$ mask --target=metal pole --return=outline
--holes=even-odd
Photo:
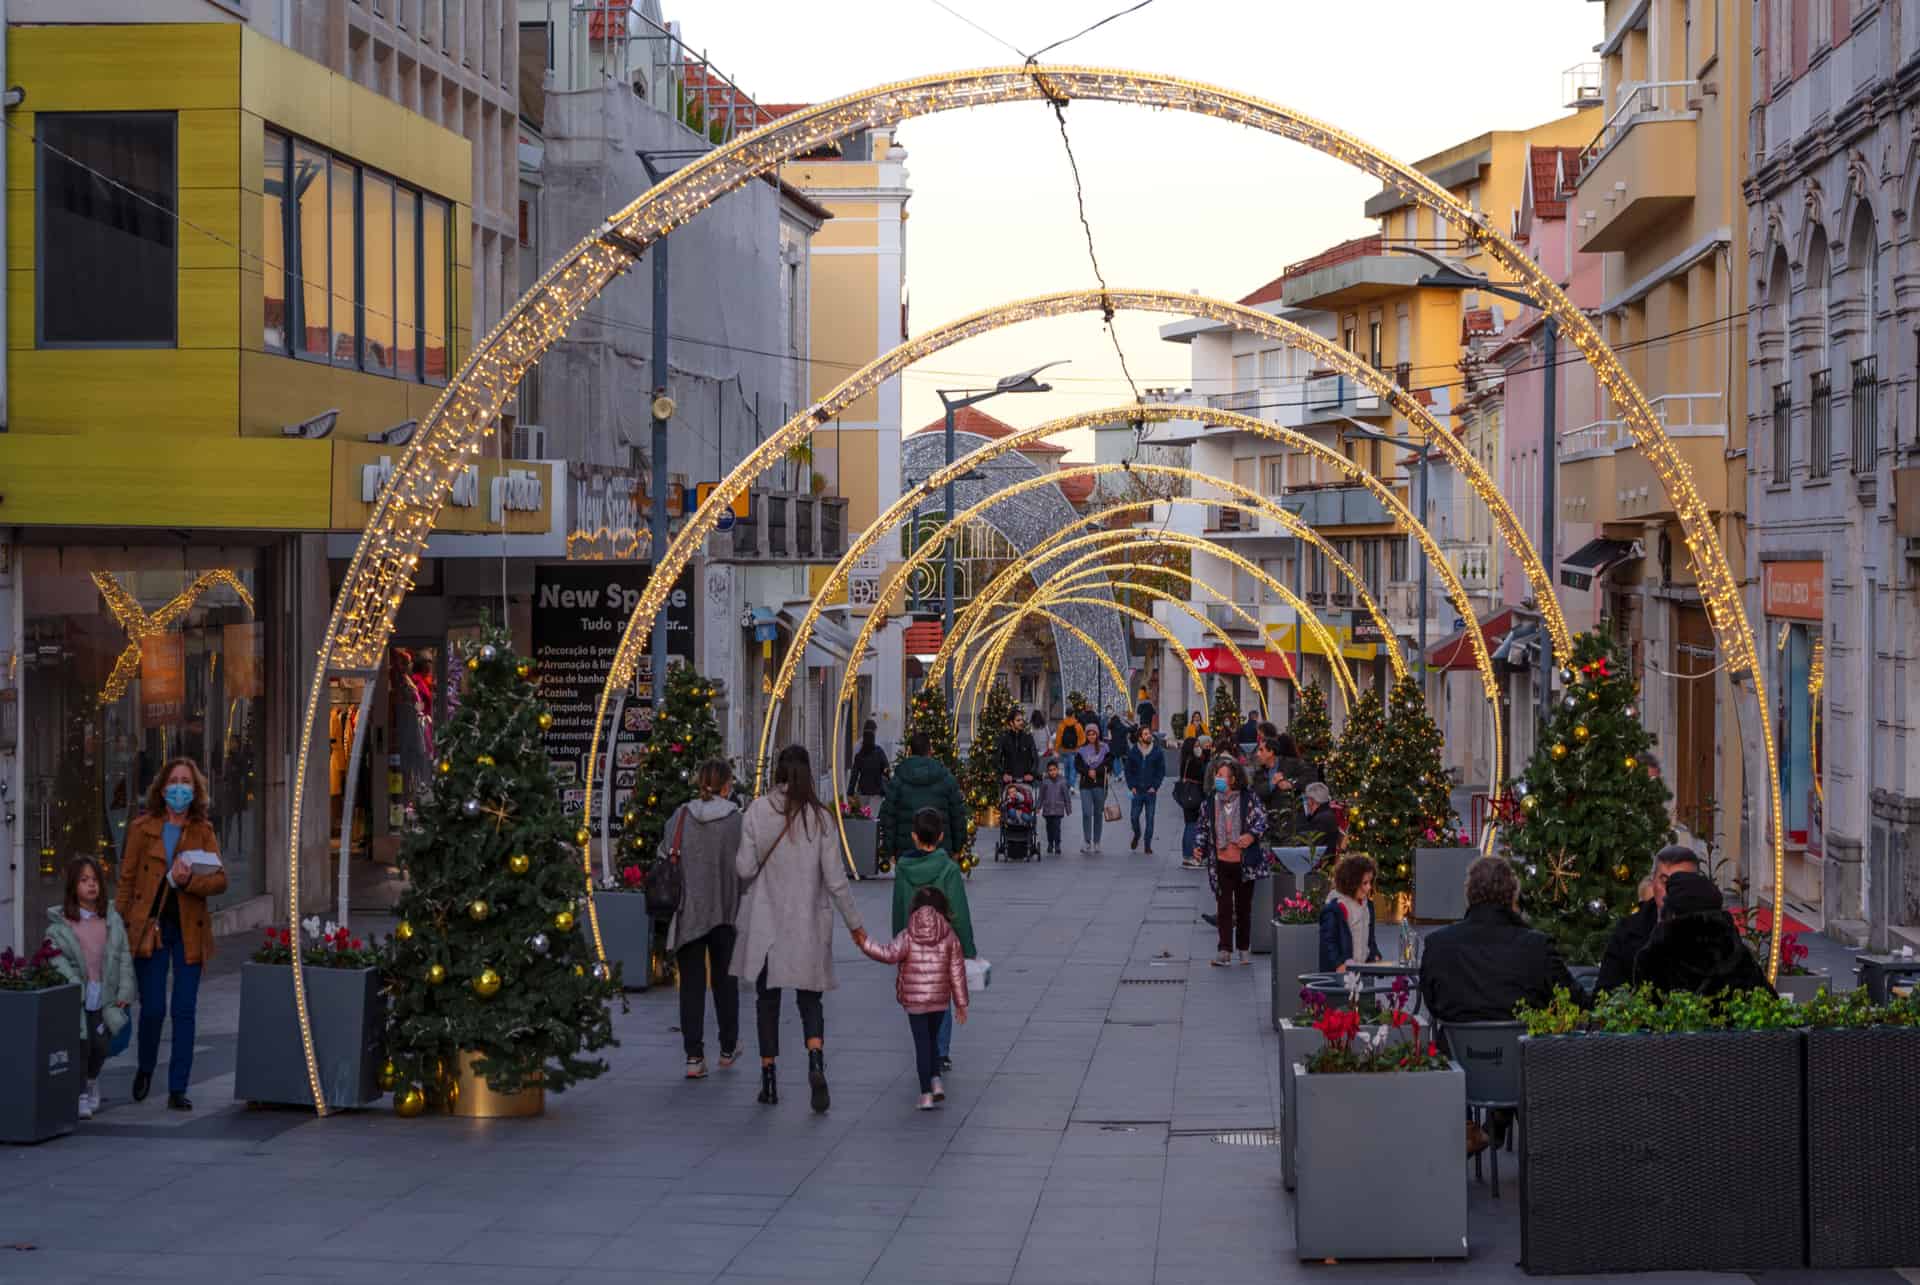
[[[652,369],[655,388],[655,405],[667,393],[669,382],[669,238],[662,238],[651,247],[653,299]],[[654,414],[651,429],[651,483],[650,554],[656,574],[668,543],[667,491],[668,421]],[[664,606],[651,633],[653,708],[659,709],[665,679],[668,638]]]
[[[1295,687],[1299,690],[1304,684],[1303,655],[1303,617],[1296,608],[1294,627],[1294,661]],[[1303,588],[1303,565],[1307,552],[1307,544],[1296,536],[1292,587],[1297,600],[1304,601]]]
[[[1418,587],[1420,607],[1420,615],[1418,624],[1419,668],[1423,700],[1428,697],[1428,618],[1430,610],[1429,585],[1429,561],[1424,555],[1420,558]],[[1431,442],[1419,454],[1420,465],[1418,507],[1419,519],[1424,526],[1428,521],[1428,489]]]
[[[1540,544],[1542,562],[1549,577],[1556,580],[1555,543],[1557,497],[1556,378],[1558,327],[1549,317],[1545,325],[1544,358],[1544,412],[1542,454],[1542,502]],[[1537,724],[1535,742],[1542,736],[1551,716],[1551,685],[1553,658],[1547,640],[1543,634],[1537,655]]]
[[[954,623],[955,563],[954,533],[950,525],[955,511],[955,494],[953,481],[950,476],[944,487],[945,512],[942,521],[947,524],[943,571],[943,641],[951,636]],[[949,471],[955,460],[955,405],[943,395],[944,415],[944,459]],[[943,682],[949,716],[953,716],[953,666],[947,666]]]

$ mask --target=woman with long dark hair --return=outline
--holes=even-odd
[[[777,755],[771,791],[747,807],[735,867],[744,887],[737,919],[739,936],[733,957],[732,974],[754,982],[762,1081],[758,1101],[769,1106],[778,1102],[776,1064],[779,1051],[779,1018],[782,990],[794,989],[807,1049],[812,1109],[823,1113],[831,1105],[824,1068],[824,1012],[821,994],[835,988],[832,958],[831,915],[837,910],[856,943],[865,939],[864,924],[850,891],[837,828],[818,796],[810,756],[804,747],[791,744]]]

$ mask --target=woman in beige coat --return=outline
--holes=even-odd
[[[831,914],[836,908],[856,943],[864,939],[863,922],[850,892],[836,825],[816,794],[810,757],[803,747],[794,744],[781,752],[775,765],[773,790],[746,808],[736,866],[744,887],[736,920],[739,937],[732,958],[732,974],[753,983],[756,995],[757,1034],[762,1064],[761,1104],[777,1104],[776,1062],[779,1050],[778,1024],[782,990],[794,989],[807,1045],[812,1109],[823,1113],[830,1105],[824,1069],[824,1016],[821,993],[833,989]]]

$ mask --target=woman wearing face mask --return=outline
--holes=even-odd
[[[218,840],[208,819],[205,776],[191,758],[169,760],[149,788],[145,812],[129,826],[117,881],[115,904],[126,925],[139,989],[138,1062],[131,1094],[136,1101],[146,1098],[157,1061],[161,1030],[168,1014],[168,975],[172,974],[171,1013],[173,1025],[168,1080],[168,1108],[185,1111],[193,1109],[188,1095],[196,1026],[197,994],[203,965],[215,952],[207,899],[225,892],[228,880],[218,854]]]
[[[1224,756],[1215,762],[1210,779],[1210,797],[1202,806],[1194,857],[1207,864],[1217,903],[1218,954],[1212,962],[1217,968],[1229,965],[1237,948],[1241,965],[1250,965],[1251,915],[1255,883],[1268,869],[1268,855],[1259,842],[1266,829],[1266,811],[1248,785],[1244,770],[1237,760]]]
[[[1099,852],[1109,780],[1110,766],[1109,747],[1101,738],[1101,731],[1097,720],[1089,718],[1085,725],[1085,740],[1076,755],[1084,843],[1082,855],[1094,855]]]

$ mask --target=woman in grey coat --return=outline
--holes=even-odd
[[[719,1067],[729,1069],[738,1057],[739,1033],[738,983],[730,970],[740,886],[736,864],[743,819],[732,799],[732,773],[727,762],[716,759],[702,763],[695,775],[698,797],[681,805],[667,821],[658,859],[666,859],[678,847],[683,889],[681,903],[669,926],[667,946],[676,953],[679,977],[680,1020],[688,1079],[705,1078],[707,1071],[704,1053],[705,996],[710,975],[720,1044]]]
[[[850,892],[836,825],[816,794],[810,756],[801,745],[784,748],[776,761],[773,790],[747,807],[735,866],[744,886],[738,917],[739,933],[732,969],[734,976],[755,982],[757,1033],[762,1065],[761,1104],[777,1104],[776,1062],[779,1050],[778,1022],[782,990],[794,988],[807,1048],[812,1109],[823,1113],[830,1105],[824,1066],[824,1016],[821,995],[835,986],[832,964],[831,909],[837,909],[856,943],[865,937],[861,916]]]

